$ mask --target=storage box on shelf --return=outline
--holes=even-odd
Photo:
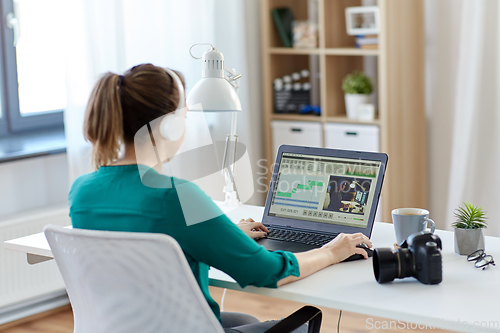
[[[375,152],[380,152],[379,139],[379,126],[375,125],[340,124],[338,123],[326,123],[324,127],[325,147],[327,148],[366,151]]]
[[[271,124],[273,136],[273,153],[275,157],[279,147],[279,146],[284,144],[293,145],[315,147],[323,147],[322,124],[318,122],[281,121],[272,121]]]

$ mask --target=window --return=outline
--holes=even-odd
[[[2,0],[0,11],[2,28],[0,48],[0,55],[2,59],[0,71],[0,135],[58,127],[63,128],[63,111],[66,106],[65,66],[62,31],[58,22],[65,0]]]

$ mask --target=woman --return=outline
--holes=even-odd
[[[91,95],[86,112],[84,128],[85,137],[93,144],[93,161],[96,171],[79,177],[73,184],[69,195],[70,211],[73,227],[100,230],[164,233],[176,239],[183,251],[203,294],[212,310],[228,332],[262,332],[275,323],[261,323],[247,315],[220,313],[218,304],[211,298],[208,288],[208,268],[213,266],[229,274],[243,287],[247,285],[275,287],[301,279],[321,269],[341,261],[355,253],[367,256],[364,250],[355,247],[363,242],[371,247],[369,239],[362,234],[346,235],[342,234],[320,249],[297,254],[281,251],[270,252],[256,243],[253,239],[264,237],[267,230],[263,225],[250,219],[244,220],[237,226],[221,213],[211,216],[218,216],[201,223],[192,224],[186,223],[175,187],[182,183],[184,195],[187,191],[192,202],[209,202],[211,211],[218,211],[217,206],[194,184],[158,174],[158,162],[137,162],[134,138],[140,129],[147,125],[155,139],[156,149],[168,159],[173,157],[184,141],[185,133],[175,140],[162,139],[158,123],[153,121],[175,111],[179,103],[180,90],[175,83],[178,78],[173,77],[164,69],[146,63],[129,69],[123,76],[111,73],[105,74],[97,83]],[[144,186],[142,176],[147,168],[151,182],[160,183],[167,186]],[[184,118],[185,113],[176,116]],[[119,156],[120,149],[125,151]]]

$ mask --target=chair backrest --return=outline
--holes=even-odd
[[[74,314],[75,333],[163,333],[167,332],[178,333],[224,333],[222,327],[205,300],[179,245],[172,237],[162,234],[100,231],[64,228],[50,225],[45,227],[44,231],[66,286]]]

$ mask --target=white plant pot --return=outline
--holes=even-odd
[[[462,255],[468,255],[477,250],[481,249],[485,249],[484,235],[482,229],[467,229],[455,228],[454,236],[455,242],[455,253]]]
[[[346,108],[347,118],[352,119],[357,119],[358,117],[358,107],[362,104],[368,104],[370,95],[364,94],[345,94],[345,102]]]

